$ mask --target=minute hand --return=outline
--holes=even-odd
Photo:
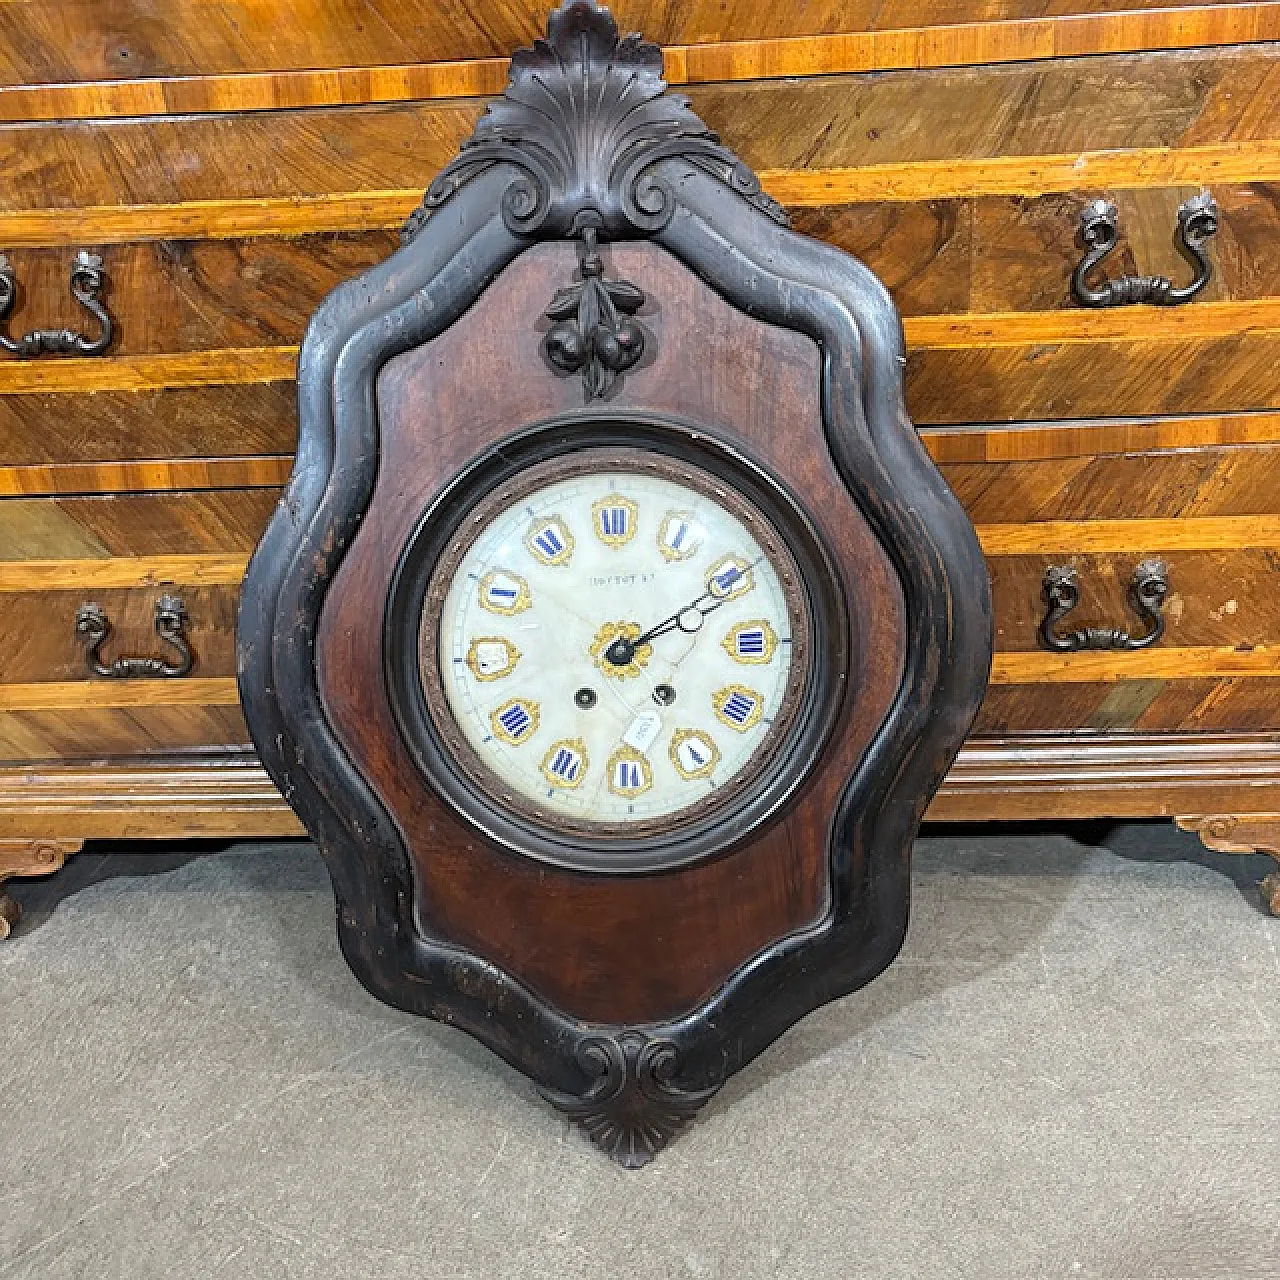
[[[689,634],[694,634],[701,628],[703,621],[708,614],[723,605],[728,599],[727,594],[718,596],[708,591],[666,618],[634,638],[618,637],[605,651],[605,657],[612,665],[623,666],[631,662],[640,646],[656,637],[677,629]],[[727,591],[742,575],[742,571],[735,569],[732,575],[726,575],[723,587]]]

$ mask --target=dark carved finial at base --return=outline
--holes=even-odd
[[[577,1061],[593,1082],[582,1096],[543,1089],[548,1101],[582,1127],[592,1141],[626,1169],[639,1169],[651,1161],[717,1091],[719,1085],[699,1090],[685,1090],[671,1084],[678,1062],[678,1051],[674,1043],[633,1029],[615,1035],[593,1034],[583,1037],[576,1050]]]

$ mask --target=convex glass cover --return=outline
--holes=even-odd
[[[469,776],[499,803],[557,828],[652,834],[685,824],[730,801],[771,759],[797,714],[808,675],[810,615],[798,568],[776,527],[740,493],[702,469],[642,449],[589,449],[536,465],[490,494],[469,515],[434,572],[420,626],[419,660],[431,714]]]

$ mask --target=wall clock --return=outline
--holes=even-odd
[[[508,88],[427,192],[395,256],[332,293],[312,319],[299,364],[300,438],[294,476],[245,578],[240,617],[240,684],[247,718],[265,766],[315,838],[332,872],[342,950],[361,981],[386,1002],[463,1027],[504,1057],[624,1166],[645,1164],[726,1080],[806,1012],[871,980],[895,957],[907,924],[910,847],[922,813],[967,732],[986,684],[991,644],[987,577],[972,528],[921,446],[902,406],[902,327],[885,290],[862,264],[795,233],[754,176],[662,82],[660,50],[618,29],[594,0],[567,0],[549,19],[547,39],[514,56]]]

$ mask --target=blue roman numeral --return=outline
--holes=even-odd
[[[737,636],[737,652],[743,656],[758,656],[763,654],[765,650],[765,639],[763,630],[757,628],[739,632]]]
[[[580,762],[578,757],[572,752],[562,747],[558,749],[548,768],[550,772],[567,781],[573,781],[577,776]]]
[[[523,735],[527,730],[531,722],[531,718],[524,706],[516,702],[501,712],[498,718],[503,727],[512,737],[517,738]]]
[[[628,513],[626,507],[605,507],[600,510],[601,527],[605,535],[622,537],[627,533]]]
[[[744,724],[756,708],[756,700],[736,692],[730,694],[723,707],[723,714],[737,724]]]
[[[540,531],[534,538],[535,545],[549,558],[554,558],[564,551],[564,546],[554,528],[549,527]]]

